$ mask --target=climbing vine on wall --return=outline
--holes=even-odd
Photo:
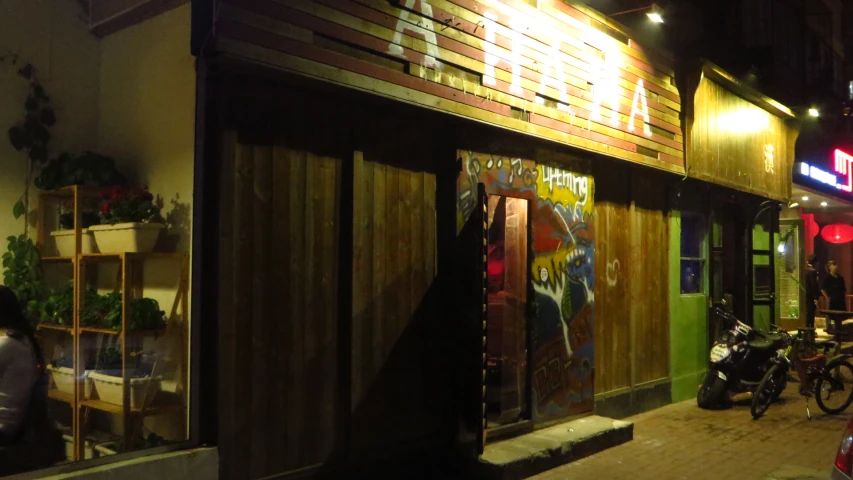
[[[23,60],[15,53],[0,55],[0,67],[10,67],[14,69],[19,77],[28,83],[28,92],[23,104],[24,110],[23,114],[16,124],[10,127],[7,132],[9,141],[15,150],[26,153],[28,162],[27,173],[23,192],[13,207],[13,214],[16,219],[25,216],[25,234],[27,234],[29,206],[29,191],[35,171],[48,162],[48,152],[51,135],[50,129],[56,124],[55,110],[50,98],[38,78],[36,68],[30,63]]]

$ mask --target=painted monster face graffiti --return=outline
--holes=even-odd
[[[460,229],[470,215],[475,203],[477,184],[484,183],[488,194],[527,199],[530,204],[530,238],[528,243],[530,270],[527,275],[533,295],[527,299],[530,304],[531,340],[533,371],[532,383],[534,402],[533,416],[535,423],[591,410],[593,398],[592,383],[593,379],[594,233],[591,221],[593,211],[594,183],[591,177],[527,160],[464,152],[459,152],[464,166],[458,181],[457,218]]]

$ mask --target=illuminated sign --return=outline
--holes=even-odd
[[[837,185],[841,189],[847,192],[853,191],[853,156],[850,155],[836,148],[834,152],[835,162],[835,171],[840,174],[846,177],[846,183]]]
[[[799,172],[804,176],[846,192],[853,192],[853,156],[835,148],[834,155],[834,167],[835,173],[828,172],[817,167],[804,162],[800,162]],[[842,181],[838,182],[841,175]]]

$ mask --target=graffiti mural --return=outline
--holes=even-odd
[[[529,253],[531,292],[529,314],[531,325],[533,412],[533,422],[541,422],[593,410],[594,256],[594,233],[592,223],[594,184],[592,177],[527,160],[460,151],[462,167],[457,186],[457,231],[461,230],[477,203],[477,183],[485,183],[487,194],[528,199],[531,207]]]

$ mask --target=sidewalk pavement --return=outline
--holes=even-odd
[[[812,420],[807,419],[804,399],[797,394],[798,383],[791,383],[778,401],[757,421],[752,420],[748,404],[739,404],[728,410],[708,411],[697,408],[695,399],[667,406],[626,419],[634,423],[634,440],[583,459],[562,466],[533,477],[540,480],[563,479],[698,480],[709,479],[804,480],[829,478],[842,433],[853,412],[853,407],[838,416],[827,416],[810,400]]]

